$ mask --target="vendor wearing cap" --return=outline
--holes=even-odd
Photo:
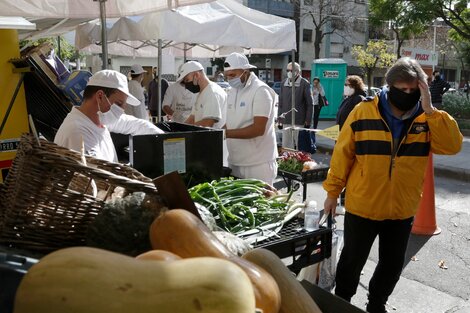
[[[131,79],[128,84],[130,94],[139,100],[140,104],[136,106],[126,106],[125,113],[136,117],[142,119],[149,120],[147,110],[145,106],[145,90],[142,85],[142,82],[144,78],[144,74],[147,72],[142,68],[142,66],[138,64],[131,65],[130,73]]]
[[[140,105],[140,101],[129,93],[127,80],[126,76],[116,71],[110,70],[103,70],[94,74],[90,79],[84,91],[83,101],[80,107],[73,107],[71,111],[64,120],[55,137],[54,142],[59,145],[63,146],[76,151],[81,151],[83,144],[86,154],[111,162],[117,162],[117,155],[110,135],[110,131],[118,133],[136,135],[164,133],[158,128],[148,121],[140,119],[134,117],[123,113],[127,104],[134,106]]]
[[[178,78],[176,82],[185,86],[185,88],[194,93],[199,93],[195,103],[192,108],[190,116],[186,119],[185,123],[190,124],[207,127],[220,128],[225,124],[226,110],[226,104],[227,94],[220,86],[215,83],[210,81],[205,74],[203,66],[199,62],[193,61],[184,63],[179,72]]]
[[[250,65],[245,55],[237,53],[232,53],[226,59],[224,65],[224,73],[231,88],[228,92],[227,107],[226,135],[228,150],[228,163],[234,177],[247,178],[256,178],[264,181],[272,185],[277,175],[277,148],[274,125],[275,109],[275,92],[249,70],[256,66]]]

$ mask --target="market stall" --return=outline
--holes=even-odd
[[[0,271],[9,274],[8,298],[0,298],[0,305],[13,305],[12,295],[16,295],[15,312],[40,312],[47,305],[61,312],[77,309],[82,312],[87,302],[79,300],[88,297],[96,301],[97,312],[108,306],[93,295],[95,288],[106,290],[118,281],[122,271],[132,273],[132,285],[140,286],[139,273],[158,276],[162,266],[170,266],[164,271],[177,275],[178,264],[187,269],[193,266],[204,273],[209,283],[219,286],[214,290],[223,290],[225,282],[219,276],[226,271],[242,276],[234,281],[224,277],[230,284],[231,294],[242,294],[235,304],[218,293],[200,300],[214,306],[210,312],[230,311],[229,306],[234,305],[234,312],[255,312],[255,307],[267,312],[291,312],[299,302],[309,303],[307,312],[329,312],[331,304],[318,308],[315,297],[308,294],[290,274],[282,274],[286,269],[280,258],[293,258],[289,268],[294,272],[329,257],[331,252],[331,229],[327,224],[311,231],[305,230],[300,213],[304,205],[291,200],[291,194],[283,194],[258,180],[223,178],[198,184],[187,190],[167,181],[160,185],[163,176],[153,181],[128,166],[98,160],[30,136],[24,136],[10,175],[0,189],[0,241],[5,262],[0,265]],[[196,274],[191,271],[180,277],[171,275],[148,286],[155,294],[172,292],[183,297],[177,305],[171,301],[171,308],[180,312],[195,312],[185,300],[183,288],[192,282],[196,291],[203,278],[192,278]],[[198,213],[194,214],[184,204],[178,203],[182,209],[174,206],[164,189],[176,191],[178,199],[188,194]],[[113,312],[126,312],[135,301],[127,297],[118,298],[110,292],[109,296],[122,308]],[[142,313],[168,304],[157,296],[155,301],[146,301]],[[77,278],[79,274],[84,288],[74,289],[73,293],[65,293]],[[48,284],[47,292],[39,296],[32,296],[42,282]],[[68,274],[59,274],[63,264],[70,264],[73,259],[74,271],[66,270]],[[167,279],[180,279],[181,285],[168,284]],[[98,269],[94,274],[83,269],[88,267]],[[71,301],[58,301],[56,295],[65,297]],[[51,274],[41,279],[43,270]],[[167,252],[153,252],[152,248]],[[18,283],[27,271],[22,283]],[[175,171],[169,174],[179,176]]]

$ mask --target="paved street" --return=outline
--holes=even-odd
[[[470,138],[466,137],[463,150],[457,156],[435,156],[435,204],[437,225],[442,229],[441,234],[434,236],[424,236],[412,235],[410,241],[406,258],[406,264],[400,280],[394,292],[390,298],[388,308],[390,312],[411,313],[465,313],[470,312],[470,231],[470,210],[468,206],[470,199],[470,186],[468,157],[470,153]],[[357,293],[351,302],[364,310],[367,297],[368,282],[377,263],[377,241],[372,250],[363,272]],[[333,141],[317,136],[317,140],[320,149],[327,153],[318,153],[313,157],[317,160],[328,164],[330,156],[329,152],[333,146]],[[323,202],[326,196],[320,183],[308,184],[307,199],[317,200],[319,207],[323,207]],[[343,217],[336,217],[338,229],[342,228]],[[322,122],[319,127],[323,129],[330,126],[332,122]],[[295,196],[301,202],[301,187]],[[441,261],[442,267],[438,266]]]

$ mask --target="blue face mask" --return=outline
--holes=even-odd
[[[234,77],[236,78],[230,79],[228,80],[228,84],[233,88],[240,89],[244,87],[245,83],[241,81],[241,77],[244,73],[244,72],[238,77]]]

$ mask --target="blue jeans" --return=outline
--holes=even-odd
[[[307,131],[303,130],[300,130],[298,136],[298,150],[314,154],[316,151],[316,147],[315,143],[316,141],[314,132]]]

